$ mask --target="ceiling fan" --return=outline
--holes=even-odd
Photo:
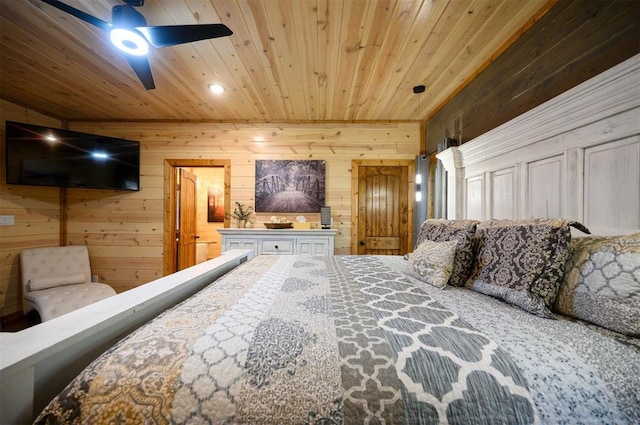
[[[126,4],[113,6],[112,11],[112,22],[109,23],[57,0],[41,0],[44,2],[90,24],[109,32],[111,41],[114,45],[122,51],[126,59],[144,86],[148,90],[154,89],[155,85],[147,55],[149,44],[157,48],[172,46],[207,39],[229,36],[234,34],[225,24],[174,25],[162,26],[147,26],[144,16],[134,8],[144,6],[144,0],[122,0]]]

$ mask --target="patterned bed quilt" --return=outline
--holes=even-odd
[[[450,288],[443,290],[425,285],[403,273],[402,257],[360,256],[307,257],[303,256],[261,256],[243,264],[197,294],[164,313],[126,337],[94,361],[53,400],[37,418],[36,423],[62,423],[309,424],[490,424],[567,423],[640,424],[640,351],[633,341],[605,334],[576,321],[541,319],[468,289]]]

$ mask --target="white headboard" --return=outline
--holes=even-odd
[[[450,219],[468,218],[481,220],[559,217],[577,220],[584,224],[596,235],[626,234],[640,232],[640,54],[632,58],[512,120],[458,147],[454,147],[438,154],[447,172],[447,214]]]

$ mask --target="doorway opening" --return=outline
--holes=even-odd
[[[198,231],[198,222],[211,220],[221,227],[229,227],[229,220],[228,216],[230,200],[230,160],[176,159],[166,159],[164,165],[164,195],[163,264],[163,272],[165,276],[187,267],[196,263],[197,247],[199,241],[201,245],[213,243],[210,237],[203,238],[201,243]],[[188,175],[206,175],[210,171],[221,171],[223,183],[210,184],[206,183],[188,183],[194,179]],[[220,202],[223,198],[223,208],[220,212]]]

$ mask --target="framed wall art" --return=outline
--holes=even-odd
[[[224,222],[225,215],[224,202],[224,193],[220,186],[207,186],[207,222]]]
[[[325,202],[325,160],[256,160],[255,165],[256,169],[255,178],[255,212],[304,213],[318,213]]]

